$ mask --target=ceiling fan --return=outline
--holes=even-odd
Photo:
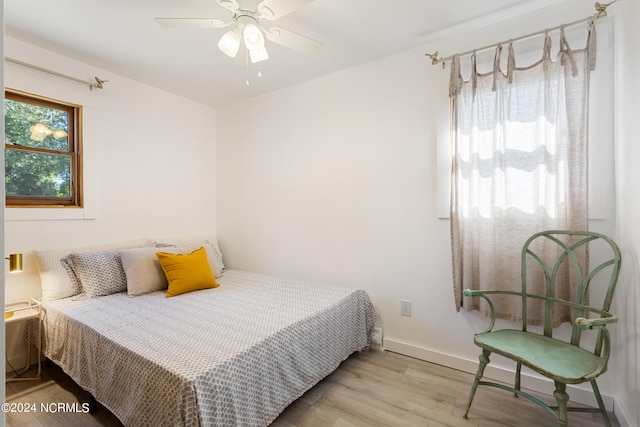
[[[166,27],[173,28],[198,28],[213,29],[233,27],[219,39],[218,48],[229,57],[235,58],[243,41],[253,64],[269,59],[265,44],[265,37],[272,42],[302,53],[315,54],[322,48],[323,43],[308,37],[280,27],[274,26],[266,27],[262,25],[262,20],[273,21],[280,18],[309,3],[314,0],[216,0],[218,4],[230,11],[232,15],[232,20],[227,22],[214,18],[154,18],[156,22]]]

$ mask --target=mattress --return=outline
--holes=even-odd
[[[62,368],[76,383],[89,392],[128,426],[262,426],[270,424],[284,408],[336,368],[352,353],[368,348],[377,313],[365,291],[300,280],[285,279],[229,269],[218,279],[219,287],[166,298],[162,291],[132,298],[123,293],[76,301],[69,298],[44,303],[45,355]]]

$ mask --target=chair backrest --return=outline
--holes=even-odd
[[[527,330],[527,300],[532,303],[531,294],[541,295],[542,299],[534,299],[537,303],[537,310],[544,310],[543,323],[545,336],[552,336],[554,324],[569,320],[573,325],[571,343],[579,346],[582,329],[575,324],[575,318],[588,316],[594,309],[596,313],[609,312],[621,266],[621,253],[616,243],[608,237],[598,233],[583,231],[550,230],[534,234],[524,243],[522,251],[522,287],[523,297],[522,306],[523,330]],[[599,287],[597,294],[602,301],[598,306],[592,305],[590,291],[594,287]],[[595,353],[599,354],[601,350],[601,337],[597,339]]]

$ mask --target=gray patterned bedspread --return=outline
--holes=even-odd
[[[229,269],[218,281],[221,287],[165,298],[164,291],[131,298],[122,293],[80,301],[65,299],[45,303],[45,354],[128,426],[264,426],[270,424],[284,408],[332,371],[353,352],[368,348],[377,313],[365,291],[305,281],[284,279]]]

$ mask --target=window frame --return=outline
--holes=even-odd
[[[13,150],[58,155],[68,155],[70,159],[70,197],[49,197],[15,196],[5,195],[5,207],[12,208],[83,208],[82,137],[82,106],[64,101],[5,87],[5,99],[9,99],[24,103],[42,106],[67,112],[69,118],[68,135],[68,148],[66,152],[26,146],[19,146],[5,143],[5,150]]]

